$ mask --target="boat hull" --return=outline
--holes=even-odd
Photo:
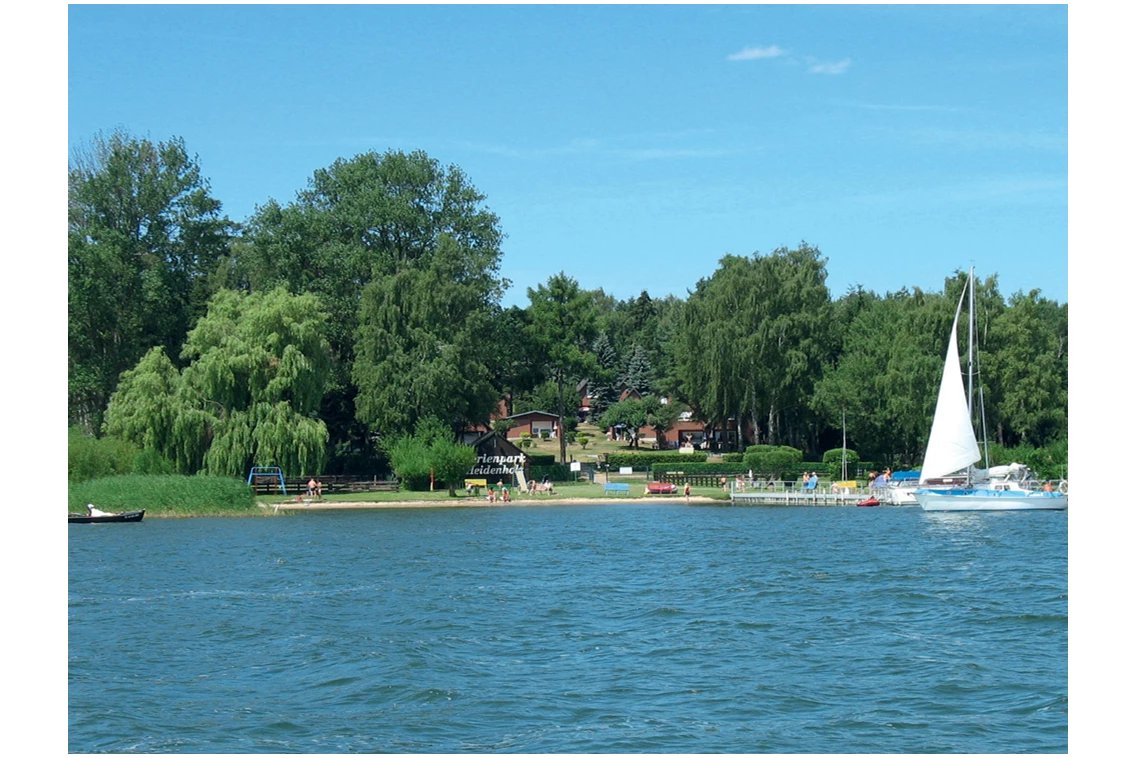
[[[136,523],[142,521],[145,513],[145,509],[140,511],[128,512],[98,516],[94,516],[78,514],[69,514],[68,520],[69,524],[107,523]]]
[[[1001,511],[1024,510],[1068,510],[1068,496],[1055,492],[1017,492],[973,490],[947,490],[945,491],[918,491],[913,494],[920,506],[926,511]]]

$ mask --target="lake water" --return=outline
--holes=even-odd
[[[315,512],[273,518],[149,520],[141,524],[69,526],[69,751],[76,752],[718,753],[1066,752],[1068,748],[1067,514],[1063,512],[931,514],[912,508],[607,505]]]

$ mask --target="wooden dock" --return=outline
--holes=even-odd
[[[760,485],[752,489],[738,490],[732,484],[730,496],[731,503],[735,505],[773,505],[796,506],[854,506],[873,495],[865,491],[845,490],[835,492],[830,489],[819,489],[804,491],[800,489],[780,488],[772,490],[763,489]],[[881,506],[891,505],[882,501]]]

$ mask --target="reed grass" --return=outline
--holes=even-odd
[[[195,516],[258,515],[264,512],[257,506],[252,489],[243,481],[236,478],[213,476],[142,475],[123,475],[106,477],[68,485],[68,511],[74,513],[86,513],[86,503],[94,504],[98,509],[109,512],[146,510],[148,516],[191,517]]]

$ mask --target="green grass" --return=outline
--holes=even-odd
[[[92,503],[100,510],[111,512],[146,510],[148,516],[190,517],[195,516],[259,515],[264,512],[257,505],[252,491],[243,480],[227,477],[162,475],[158,476],[127,475],[107,477],[68,485],[68,511],[74,513],[86,513],[86,503]]]

